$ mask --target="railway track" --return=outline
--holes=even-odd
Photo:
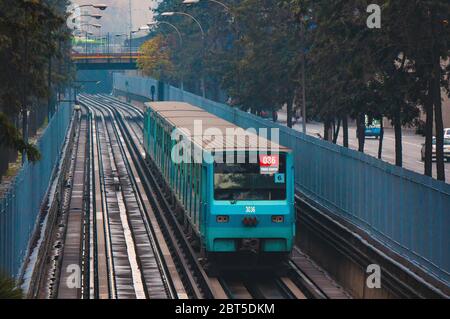
[[[156,238],[154,226],[148,220],[144,201],[148,200],[141,193],[131,170],[129,154],[125,148],[123,138],[114,119],[108,110],[87,104],[77,116],[77,130],[71,165],[68,173],[62,213],[58,221],[58,228],[53,237],[52,246],[48,258],[51,262],[45,265],[46,283],[40,286],[39,298],[50,298],[76,299],[85,298],[118,298],[122,299],[149,298],[161,299],[170,298],[188,298],[178,275],[169,269],[174,267],[170,255]]]
[[[196,245],[174,213],[178,207],[157,168],[146,162],[143,146],[143,111],[137,108],[106,95],[80,95],[82,110],[76,116],[76,133],[71,164],[67,177],[63,208],[50,249],[49,261],[43,270],[45,275],[38,289],[40,298],[89,299],[194,298],[235,299],[274,299],[341,298],[339,294],[328,294],[334,287],[332,281],[326,279],[300,251],[295,251],[289,265],[289,270],[285,276],[278,276],[274,272],[232,273],[223,273],[216,277],[205,272],[198,254],[192,247]]]
[[[170,250],[170,254],[175,256],[177,263],[176,267],[171,267],[172,270],[176,269],[181,275],[184,287],[186,287],[188,294],[190,298],[223,298],[227,296],[220,291],[220,286],[213,281],[208,279],[197,259],[192,258],[193,252],[186,238],[179,235],[182,231],[168,221],[168,216],[173,216],[169,212],[169,205],[165,199],[161,194],[162,190],[160,189],[152,175],[148,176],[138,175],[138,170],[142,170],[143,163],[137,160],[137,158],[142,159],[142,149],[132,148],[133,144],[141,146],[136,140],[130,140],[130,132],[124,127],[124,123],[118,116],[118,123],[124,132],[129,134],[123,134],[124,140],[122,145],[127,145],[132,158],[136,160],[133,164],[135,177],[143,182],[140,194],[149,194],[148,198],[149,202],[148,209],[148,218],[160,225],[164,225],[157,231],[165,237],[159,239],[170,244],[166,247]],[[101,101],[91,97],[82,96],[80,99],[83,104],[98,109],[102,108],[111,114],[118,112]],[[134,138],[138,135],[134,133]]]
[[[191,298],[280,298],[285,299],[295,298],[299,299],[310,298],[348,298],[349,296],[339,287],[319,268],[296,248],[289,264],[290,269],[285,277],[278,277],[271,274],[260,274],[260,276],[253,276],[210,277],[206,274],[198,261],[199,259],[181,225],[172,212],[175,207],[156,168],[146,164],[144,160],[145,155],[142,144],[143,138],[143,111],[128,104],[106,95],[97,95],[95,96],[82,96],[81,100],[99,108],[107,109],[112,116],[116,116],[125,143],[134,161],[135,176],[139,175],[144,190],[150,195],[153,217],[161,225],[161,229],[171,253],[175,256],[178,271],[181,275],[183,283]],[[271,278],[265,281],[260,278]]]
[[[114,117],[106,110],[91,104],[87,106],[93,116],[97,126],[99,156],[100,176],[102,183],[103,207],[102,211],[106,213],[102,219],[105,226],[105,247],[97,247],[97,249],[105,249],[108,262],[99,263],[95,262],[98,271],[102,268],[107,269],[109,280],[109,296],[115,298],[168,298],[183,297],[184,292],[178,288],[177,292],[172,280],[172,276],[168,276],[166,261],[156,239],[152,228],[145,216],[145,207],[136,185],[136,181],[130,167],[130,157],[124,147],[123,137],[118,129]],[[99,287],[98,295],[107,296]]]

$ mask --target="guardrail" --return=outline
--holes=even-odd
[[[66,103],[62,103],[37,143],[37,146],[41,153],[42,159],[36,163],[25,163],[3,196],[0,200],[0,270],[7,273],[12,276],[18,275],[28,248],[30,238],[36,226],[43,199],[49,188],[51,176],[56,165],[59,160],[72,112],[72,106]]]
[[[297,131],[250,114],[224,104],[218,103],[165,84],[156,91],[163,92],[163,96],[156,96],[161,100],[183,101],[199,106],[220,117],[244,128],[279,128],[280,143],[291,148],[295,154],[295,169],[296,187],[302,194],[325,208],[329,214],[338,216],[359,227],[386,246],[427,271],[446,284],[450,286],[450,185],[402,168],[397,167],[362,153],[339,146],[301,133]],[[158,84],[156,80],[135,76],[128,76],[121,74],[114,74],[114,89],[150,99],[150,86]]]

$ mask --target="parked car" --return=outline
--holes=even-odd
[[[444,138],[450,138],[450,128],[446,128],[445,130],[444,128]]]
[[[275,111],[270,112],[265,110],[263,110],[259,112],[260,117],[261,117],[265,119],[272,119],[275,123],[278,119],[278,113]]]
[[[446,162],[450,162],[450,138],[444,138],[444,159],[448,161]],[[436,158],[436,139],[434,136],[432,143],[433,144],[432,151],[432,159],[435,160]],[[422,144],[421,155],[422,162],[423,161],[425,161],[425,144],[426,143]]]
[[[259,112],[260,117],[267,119],[272,117],[271,113],[265,110],[263,110]]]
[[[377,139],[380,138],[381,134],[381,124],[380,120],[376,119],[371,119],[370,121],[368,116],[366,116],[366,121],[365,136],[368,137],[373,137]]]

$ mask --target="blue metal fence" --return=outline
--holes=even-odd
[[[214,102],[170,86],[165,87],[165,100],[183,101],[199,106],[216,115],[244,128],[279,128],[281,144],[294,149],[296,161],[296,187],[303,194],[326,208],[332,213],[356,225],[384,244],[450,285],[450,185],[416,173],[389,164],[369,156],[301,133],[223,104]],[[119,74],[115,74],[115,88],[124,91],[125,80],[134,85],[129,87],[130,93],[147,97],[149,89],[145,81],[150,80],[140,77],[129,77]],[[141,85],[133,86],[140,81]]]
[[[60,106],[37,143],[37,145],[41,153],[42,159],[35,164],[27,163],[23,166],[7,190],[0,199],[0,270],[14,276],[18,275],[28,247],[29,240],[33,232],[43,199],[49,186],[52,172],[59,159],[65,137],[72,112],[72,106],[66,103]]]

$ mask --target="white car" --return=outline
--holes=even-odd
[[[444,138],[450,138],[450,128],[446,128],[445,130],[444,128]]]
[[[447,160],[447,162],[450,162],[450,138],[445,138],[444,141],[443,152],[444,150],[444,160]],[[436,158],[436,139],[437,138],[433,137],[432,144],[432,160],[435,160]],[[425,144],[422,144],[421,155],[421,160],[424,161],[425,161]]]

